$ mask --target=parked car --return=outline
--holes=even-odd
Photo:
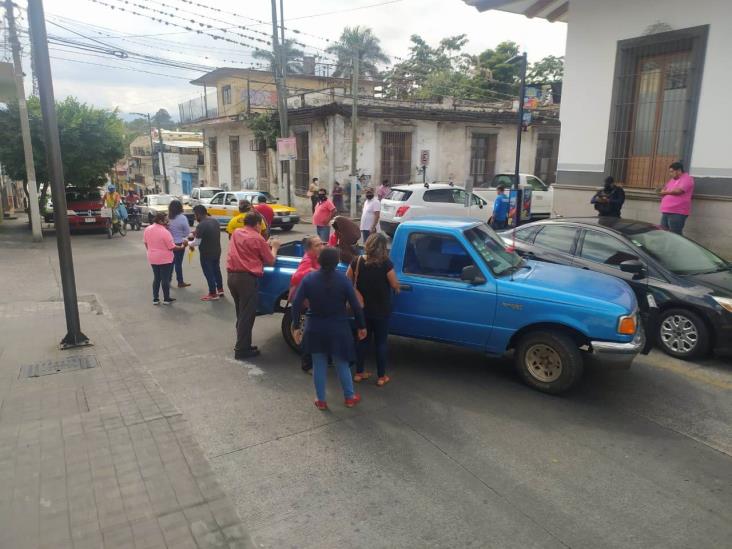
[[[492,213],[484,200],[474,194],[471,199],[470,207],[466,207],[467,192],[463,188],[447,183],[396,185],[381,202],[380,227],[383,232],[390,236],[394,235],[399,224],[405,221],[427,216],[443,215],[448,216],[472,218],[483,221],[487,221]]]
[[[394,235],[390,256],[401,285],[401,293],[395,297],[389,328],[391,334],[412,338],[443,342],[480,351],[490,356],[500,356],[510,349],[515,349],[515,365],[523,380],[534,389],[555,394],[567,391],[579,381],[586,361],[591,360],[605,366],[627,368],[643,347],[644,337],[638,317],[638,307],[635,295],[625,282],[609,276],[575,268],[525,260],[507,249],[498,235],[485,224],[475,220],[444,217],[425,217],[402,222]],[[287,297],[290,278],[301,260],[302,246],[296,241],[280,248],[274,267],[267,267],[259,287],[259,313],[283,312],[282,331],[285,342],[296,349]]]
[[[272,207],[275,215],[272,225],[273,228],[279,228],[284,231],[288,231],[292,229],[294,225],[300,222],[300,218],[295,208],[276,203],[276,201],[270,194],[264,191],[230,191],[226,192],[220,192],[211,199],[210,203],[206,205],[208,213],[218,221],[222,226],[226,226],[232,217],[239,214],[238,205],[240,200],[248,200],[255,205],[258,196],[263,195],[268,199],[267,203]]]
[[[106,230],[106,219],[101,217],[101,205],[102,197],[99,189],[82,189],[74,187],[67,187],[65,191],[67,206],[67,217],[69,222],[70,230],[74,231],[83,230]],[[53,209],[52,208],[44,214],[44,221],[48,223],[53,223],[54,219]]]
[[[142,219],[149,224],[153,223],[155,213],[161,211],[167,212],[171,201],[177,198],[175,196],[164,194],[152,194],[143,196],[140,204]],[[187,205],[183,205],[183,213],[188,220],[189,225],[193,226],[194,220],[194,215],[191,206]]]
[[[732,265],[692,240],[667,231],[656,225],[639,221],[615,218],[562,218],[537,222],[521,226],[515,232],[515,250],[526,258],[579,267],[610,275],[624,280],[632,286],[638,295],[650,293],[659,309],[658,319],[650,336],[663,351],[676,358],[689,359],[706,355],[712,350],[724,353],[732,352]],[[629,262],[640,262],[641,271],[637,273],[623,272],[621,266]],[[501,236],[507,241],[513,241],[513,231],[505,231]]]
[[[192,207],[200,204],[207,205],[214,196],[218,193],[223,191],[223,189],[215,187],[196,187],[191,190],[190,200],[190,204]]]
[[[532,190],[532,207],[531,214],[532,218],[550,217],[553,211],[554,192],[553,187],[546,184],[539,178],[531,174],[519,173],[519,183],[522,188],[528,188]],[[515,174],[511,173],[501,173],[494,176],[490,182],[485,184],[477,185],[473,188],[473,193],[479,196],[486,201],[491,209],[492,209],[497,193],[497,186],[502,183],[508,191],[512,188],[515,180]]]

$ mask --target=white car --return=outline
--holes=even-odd
[[[521,173],[519,176],[519,181],[521,188],[530,188],[532,191],[532,203],[531,214],[532,218],[550,217],[553,211],[554,192],[553,187],[546,184],[540,179],[534,175]],[[487,202],[491,209],[497,194],[496,188],[500,184],[504,185],[507,192],[512,188],[515,177],[513,173],[502,173],[494,176],[492,180],[479,186],[473,187],[473,193],[479,196]]]
[[[205,205],[209,204],[212,198],[218,193],[224,190],[219,188],[213,187],[196,187],[191,190],[190,202],[189,202],[192,207],[201,204]]]
[[[475,194],[472,195],[470,206],[466,207],[467,192],[461,187],[446,183],[420,184],[396,185],[381,202],[380,225],[381,230],[389,236],[393,236],[399,224],[404,220],[436,215],[456,217],[470,217],[486,222],[491,214],[486,202]]]

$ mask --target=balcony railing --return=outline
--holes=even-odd
[[[211,118],[215,118],[218,114],[216,93],[207,94],[205,101],[203,96],[201,96],[179,104],[179,115],[181,124],[192,123]]]

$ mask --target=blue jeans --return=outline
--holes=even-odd
[[[319,237],[323,243],[327,245],[329,239],[330,233],[330,226],[325,225],[327,226],[316,226],[316,232]]]
[[[356,372],[361,374],[364,370],[364,365],[366,356],[373,342],[375,349],[375,355],[377,367],[377,373],[378,377],[382,377],[386,375],[387,354],[388,347],[387,342],[388,336],[389,318],[372,318],[366,317],[367,338],[357,343],[358,360]]]
[[[201,256],[200,261],[202,270],[208,284],[209,294],[213,294],[216,293],[217,289],[223,288],[223,282],[220,267],[220,256],[212,257],[207,257]]]
[[[186,249],[182,250],[178,250],[174,251],[174,260],[173,265],[177,280],[178,284],[182,284],[184,281],[183,274],[182,265]],[[172,281],[173,270],[171,268],[170,279]]]
[[[168,301],[170,298],[170,281],[173,264],[169,263],[170,264],[155,265],[151,265],[153,271],[154,277],[152,288],[153,288],[153,299],[158,302],[159,299],[159,291],[162,284],[164,300]]]
[[[491,225],[493,229],[497,231],[506,229],[507,227],[507,219],[502,220],[498,220],[494,219]]]
[[[362,236],[362,237],[364,244],[371,234],[372,233],[368,230],[361,230]]]
[[[328,362],[328,355],[324,353],[312,353],[313,371],[313,377],[317,399],[321,401],[326,401],[326,385]],[[348,362],[335,357],[332,358],[341,383],[345,399],[353,398],[354,394],[353,382]]]
[[[688,216],[683,214],[669,213],[662,213],[661,218],[661,226],[672,232],[677,234],[682,235],[686,220]]]

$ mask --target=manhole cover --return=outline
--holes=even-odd
[[[98,366],[98,361],[94,355],[83,355],[81,356],[74,356],[55,361],[45,361],[23,366],[20,372],[19,378],[31,378],[77,370],[93,368]]]

